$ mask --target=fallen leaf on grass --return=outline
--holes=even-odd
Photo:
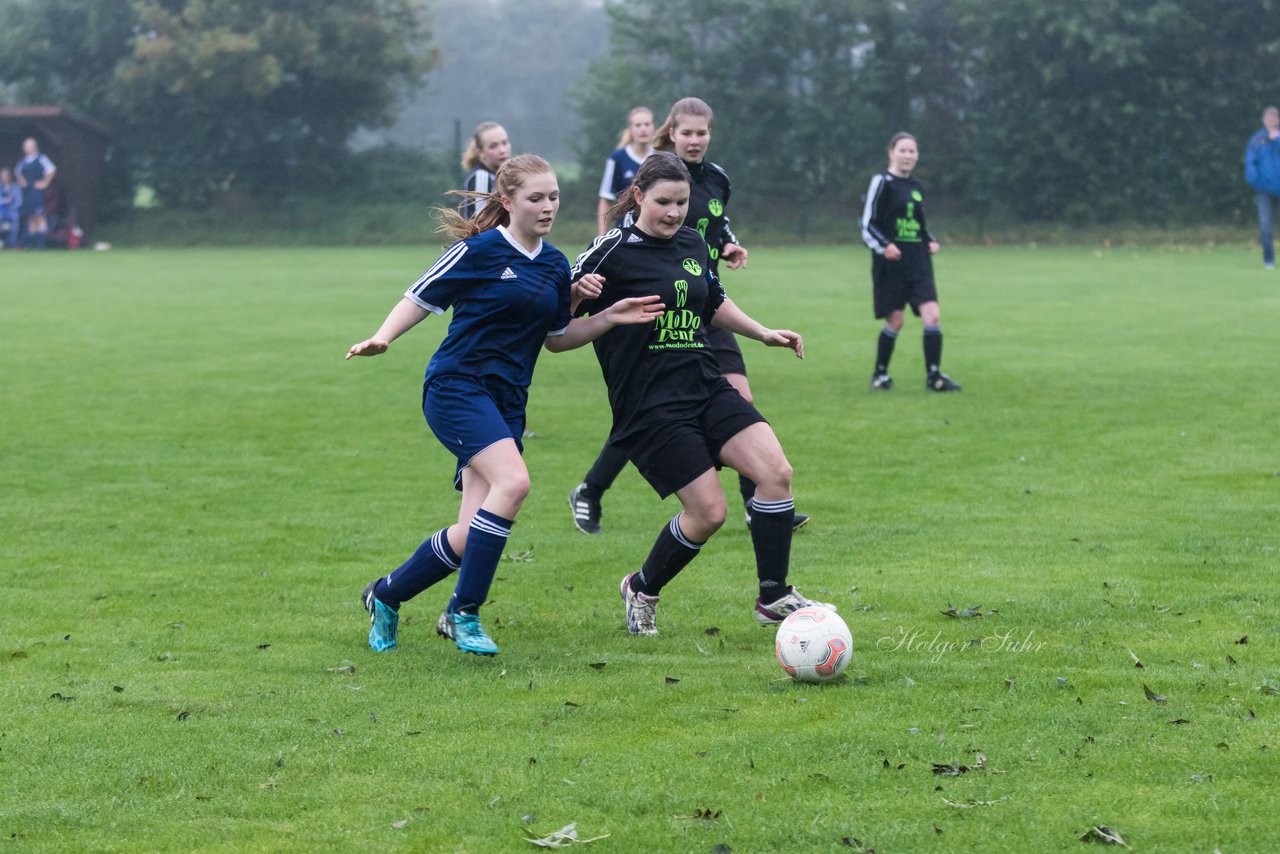
[[[874,854],[875,848],[866,847],[860,839],[849,837],[844,837],[839,841],[843,846],[855,849],[862,854]]]
[[[941,799],[943,803],[953,808],[968,809],[983,806],[993,806],[1007,800],[1007,796],[1003,796],[997,800],[973,800],[961,802],[950,801],[944,797]]]
[[[1118,832],[1106,826],[1099,825],[1091,827],[1080,839],[1087,842],[1095,842],[1107,844],[1117,844],[1129,850],[1130,847],[1127,842],[1122,838]]]
[[[183,710],[177,714],[176,719],[179,721],[183,721],[187,720],[191,713],[187,710]]]
[[[1249,642],[1249,635],[1244,635],[1234,643],[1237,645],[1247,645]]]
[[[983,616],[980,610],[980,606],[975,606],[961,610],[958,610],[949,603],[947,609],[939,611],[944,615],[953,618],[971,618]]]
[[[122,693],[125,691],[125,687],[118,685],[113,686],[113,691],[116,693]]]
[[[695,808],[694,812],[688,816],[675,816],[675,818],[694,821],[711,822],[717,820],[723,816],[723,811],[719,809],[705,808]]]
[[[602,670],[607,666],[607,662],[594,662],[589,664],[589,668],[590,667],[596,670]]]
[[[720,630],[718,627],[709,627],[703,631],[706,636],[715,636],[719,634]]]
[[[1259,689],[1264,695],[1280,695],[1280,689],[1268,683],[1263,683]]]
[[[932,770],[935,775],[950,776],[958,776],[970,771],[969,767],[956,762],[948,763],[935,763],[932,763]]]
[[[1189,720],[1180,718],[1170,721],[1169,720],[1169,724],[1177,726],[1182,725],[1190,724],[1192,722]]]
[[[395,829],[402,829],[407,826],[408,821],[407,820],[399,820],[392,823],[391,827]]]
[[[1160,704],[1166,703],[1168,699],[1165,695],[1158,694],[1150,690],[1144,682],[1143,687],[1144,696],[1145,696],[1147,700]]]
[[[271,643],[263,643],[257,645],[257,649],[262,650],[267,649],[271,647]]]
[[[589,839],[579,839],[576,827],[576,822],[572,822],[561,829],[545,836],[539,836],[533,831],[527,828],[522,828],[524,841],[540,847],[553,848],[566,848],[576,844],[586,844],[609,837],[609,833]]]
[[[49,699],[58,700],[64,702],[71,702],[76,700],[75,696],[68,696],[64,695],[59,692],[56,692],[50,695]]]
[[[1126,650],[1128,654],[1134,663],[1134,667],[1138,669],[1144,669],[1144,665],[1132,650]]]
[[[674,685],[679,683],[681,679],[677,678],[668,676],[664,678],[665,684],[670,685]]]

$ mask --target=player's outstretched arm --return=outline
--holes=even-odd
[[[732,300],[726,299],[717,310],[712,320],[714,325],[745,337],[760,341],[768,346],[785,347],[794,351],[798,358],[803,358],[803,343],[800,335],[790,330],[770,329],[757,322],[740,309]]]
[[[349,349],[345,358],[348,360],[355,356],[374,356],[386,352],[391,342],[425,318],[430,312],[405,297],[393,308],[373,337],[353,345]]]
[[[665,306],[657,295],[621,299],[601,312],[587,317],[572,320],[564,333],[547,337],[544,347],[553,352],[562,352],[580,347],[596,339],[615,326],[622,325],[652,323],[662,316]]]

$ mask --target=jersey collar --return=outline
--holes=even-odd
[[[497,229],[510,245],[530,260],[536,259],[543,247],[543,242],[540,238],[536,249],[531,252],[522,245],[512,236],[505,226],[499,225]]]

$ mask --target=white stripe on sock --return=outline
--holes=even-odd
[[[693,550],[699,550],[703,544],[698,544],[691,541],[684,535],[679,526],[679,519],[681,514],[677,514],[669,523],[669,528],[674,537],[683,545]]]
[[[794,499],[790,498],[774,501],[762,501],[755,497],[752,501],[752,511],[753,515],[757,513],[764,514],[779,514],[794,510]]]

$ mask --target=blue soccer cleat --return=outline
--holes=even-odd
[[[461,651],[481,655],[495,655],[500,651],[495,642],[489,637],[480,623],[478,615],[458,612],[446,612],[438,620],[436,629],[439,635],[451,639]]]
[[[369,647],[375,652],[383,652],[394,648],[397,644],[398,612],[385,604],[374,595],[377,579],[367,585],[361,595],[361,602],[370,616],[371,626],[369,634]]]

